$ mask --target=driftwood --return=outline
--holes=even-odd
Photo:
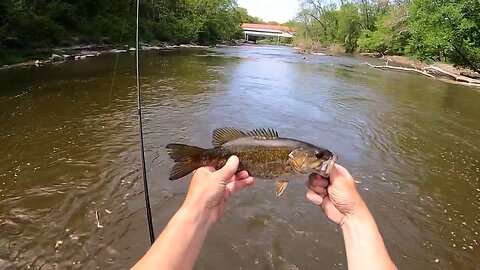
[[[470,82],[466,80],[465,80],[454,74],[446,71],[434,66],[428,66],[423,69],[434,74],[438,74],[440,76],[444,76],[456,81],[465,82]]]
[[[370,63],[366,62],[364,63],[373,68],[381,69],[400,70],[398,71],[414,72],[419,73],[425,76],[432,77],[430,78],[435,78],[434,76],[424,71],[418,69],[412,68],[400,67],[392,66],[388,65],[389,60],[384,64],[386,65],[371,65]]]
[[[454,81],[464,85],[475,86],[480,86],[480,80],[472,79],[461,75],[457,75],[450,72],[444,70],[438,67],[431,65],[424,67],[421,69],[415,68],[401,67],[393,66],[389,65],[389,59],[384,65],[373,65],[367,62],[364,63],[373,68],[380,69],[384,69],[400,71],[411,72],[418,73],[428,77],[435,78],[444,77],[442,78],[447,78]]]
[[[425,67],[424,70],[428,71],[428,72],[440,74],[441,76],[445,76],[455,81],[471,84],[480,84],[480,81],[478,80],[472,79],[461,75],[457,75],[450,72],[448,72],[439,68],[435,66],[430,65],[430,66]]]

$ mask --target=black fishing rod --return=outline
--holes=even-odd
[[[141,160],[142,174],[144,186],[144,192],[146,211],[147,220],[149,232],[150,240],[151,244],[153,244],[155,240],[154,230],[153,226],[151,210],[149,197],[147,176],[146,172],[145,157],[144,145],[143,126],[142,116],[141,95],[140,83],[139,68],[139,20],[140,0],[136,0],[136,55],[135,53],[136,59],[136,77],[137,99],[137,108],[139,124],[140,141],[141,155]]]

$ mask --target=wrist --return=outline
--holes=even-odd
[[[205,227],[208,229],[213,223],[211,220],[211,214],[207,207],[200,206],[188,204],[189,203],[184,203],[181,207],[177,213],[181,216],[186,219],[193,224],[200,226]]]
[[[362,227],[366,224],[370,224],[370,223],[374,222],[373,217],[365,204],[362,202],[361,204],[357,205],[356,209],[352,213],[345,215],[345,217],[340,225],[343,231],[348,231],[353,229]]]

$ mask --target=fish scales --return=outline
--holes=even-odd
[[[239,170],[247,170],[251,176],[266,179],[278,179],[276,186],[276,193],[278,197],[282,193],[291,177],[297,174],[319,173],[323,176],[328,178],[329,172],[337,157],[328,150],[309,143],[293,139],[278,137],[278,132],[271,129],[257,129],[247,132],[234,128],[223,128],[214,130],[212,138],[213,148],[207,149],[181,144],[171,144],[167,145],[170,157],[176,162],[170,174],[170,180],[175,180],[187,175],[197,168],[204,166],[211,166],[218,170],[224,166],[230,156],[235,155],[240,159]]]
[[[239,158],[240,162],[239,170],[247,170],[251,176],[272,179],[284,174],[291,173],[293,169],[288,162],[288,154],[294,149],[290,147],[285,147],[254,145],[246,145],[242,146],[228,146],[220,148],[207,149],[201,156],[201,162],[202,166],[211,166],[217,169],[221,168],[226,162],[231,155],[235,155]]]

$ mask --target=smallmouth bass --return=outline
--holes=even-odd
[[[230,127],[213,130],[212,148],[208,149],[182,144],[168,144],[166,147],[170,156],[175,163],[171,171],[169,179],[176,180],[189,174],[196,169],[203,166],[211,166],[218,170],[224,166],[230,156],[235,155],[240,159],[239,171],[246,170],[251,176],[266,179],[279,179],[276,183],[276,195],[280,196],[284,191],[290,179],[300,174],[308,174],[315,172],[328,179],[331,170],[338,157],[328,150],[309,143],[293,139],[279,137],[277,131],[270,129],[256,129],[246,132]]]

